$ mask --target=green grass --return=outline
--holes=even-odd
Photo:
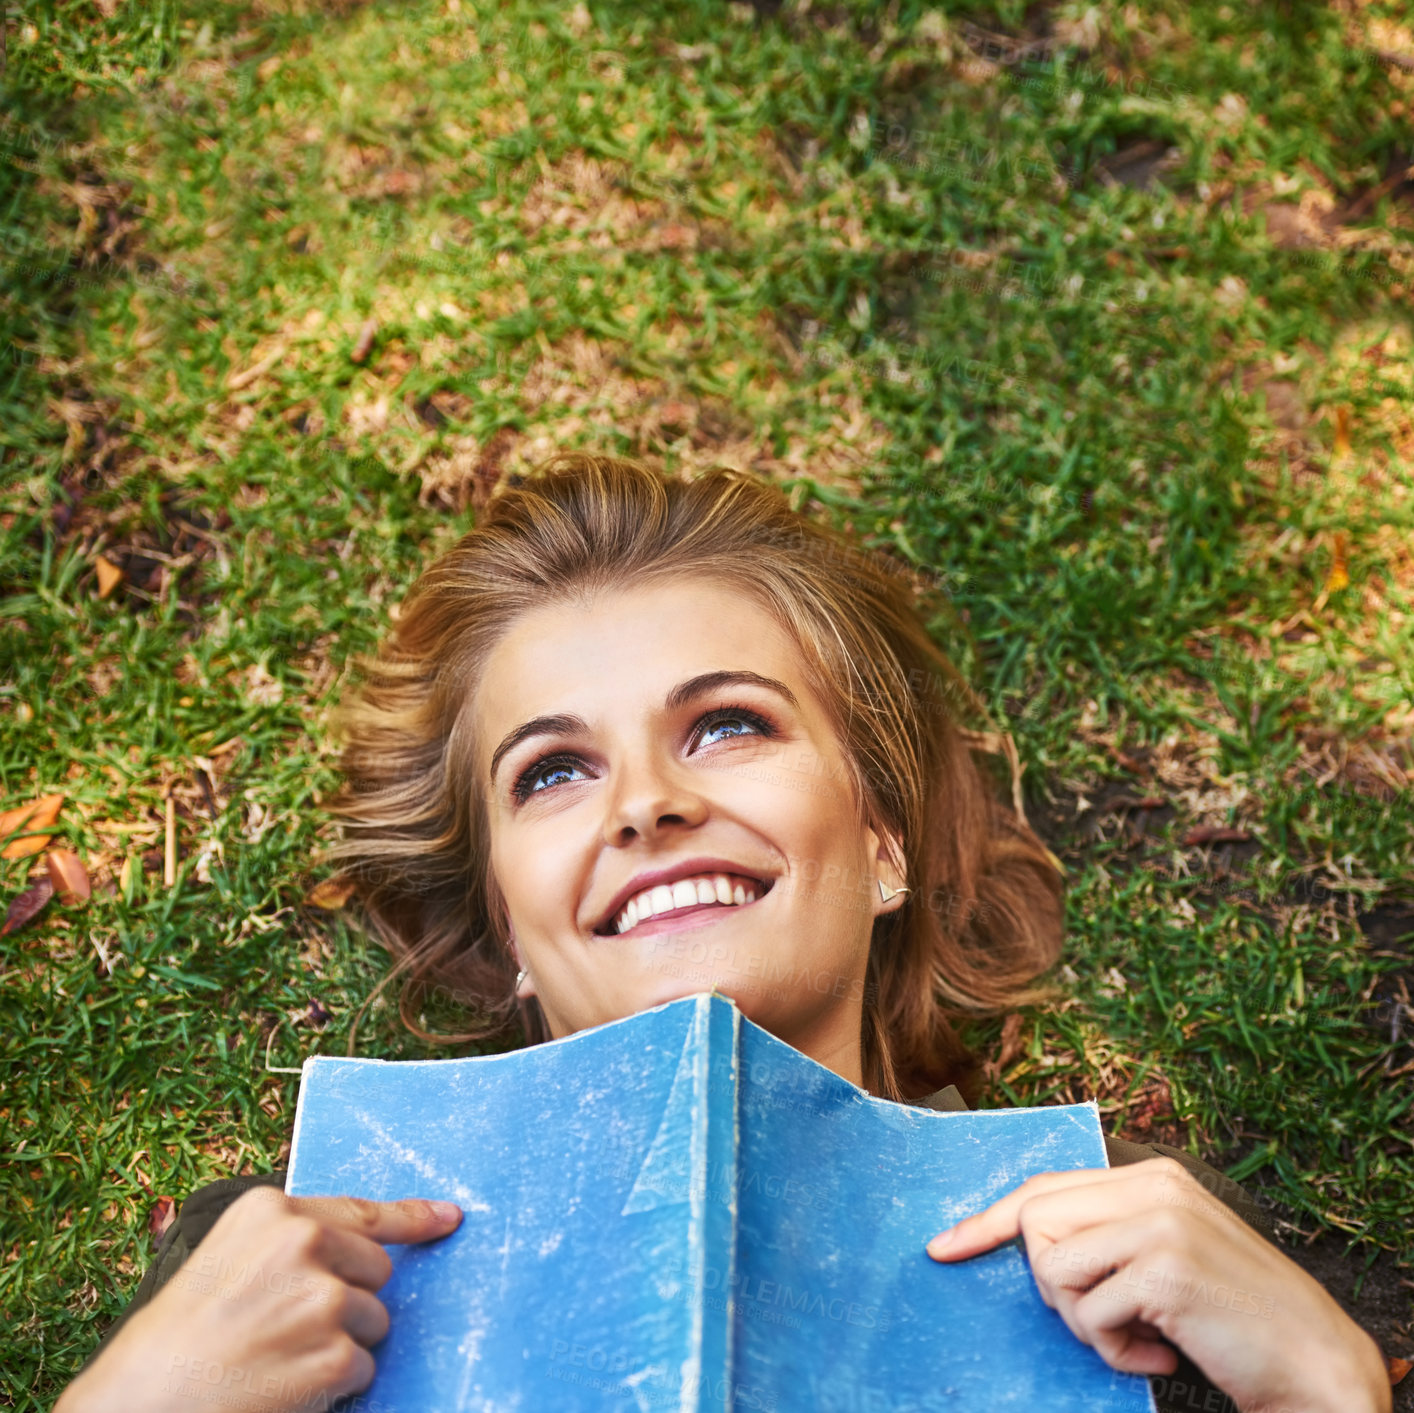
[[[46,1407],[129,1296],[151,1253],[146,1217],[155,1198],[284,1161],[302,1057],[345,1052],[352,1021],[385,969],[381,953],[305,901],[334,769],[322,725],[350,654],[372,649],[415,573],[474,521],[476,468],[522,469],[556,446],[591,446],[693,467],[725,459],[792,486],[805,506],[926,569],[960,613],[937,628],[1019,744],[1028,805],[1071,870],[1067,1003],[1025,1015],[990,1102],[1098,1096],[1117,1129],[1177,1141],[1225,1165],[1301,1231],[1334,1229],[1409,1257],[1414,1085],[1386,1077],[1414,1061],[1414,1015],[1392,1029],[1409,963],[1414,656],[1409,187],[1358,204],[1404,162],[1414,78],[1371,57],[1411,39],[1392,2],[1346,17],[1316,6],[1155,5],[1135,29],[1111,2],[1040,64],[969,70],[963,25],[1021,35],[1024,8],[793,6],[758,24],[747,7],[405,3],[332,8],[23,4],[9,12],[0,145],[0,655],[0,807],[62,789],[68,799],[55,842],[78,850],[101,886],[86,911],[60,908],[0,941],[6,1068],[0,1147],[11,1173],[0,1248],[6,1407]],[[1105,181],[1117,153],[1147,139],[1177,152],[1150,189]],[[410,1041],[380,998],[359,1023],[362,1054],[437,1055]],[[166,786],[178,799],[181,874],[169,891],[157,863]],[[1145,835],[1126,829],[1120,795],[1164,798]],[[1237,850],[1183,845],[1189,829],[1244,827]],[[128,586],[98,597],[97,554],[129,568]],[[1298,248],[1281,234],[1304,200],[1316,243]],[[5,896],[21,892],[33,860],[0,863]],[[1083,15],[1069,5],[1034,17],[1036,36]],[[362,364],[349,357],[368,318],[377,328]],[[994,1055],[1001,1022],[975,1031]],[[103,892],[131,857],[128,889]]]

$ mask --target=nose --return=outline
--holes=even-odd
[[[686,771],[657,751],[641,751],[612,762],[610,788],[605,792],[604,842],[611,847],[620,847],[635,837],[651,841],[673,826],[693,828],[705,819],[709,807],[701,794],[694,788]]]

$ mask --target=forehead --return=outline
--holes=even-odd
[[[580,603],[559,603],[530,611],[518,618],[489,654],[474,700],[480,767],[501,734],[535,715],[569,711],[590,720],[615,705],[659,707],[670,688],[688,676],[711,670],[751,669],[780,679],[803,693],[802,664],[794,643],[770,614],[746,593],[718,581],[694,578],[622,590],[605,590]]]

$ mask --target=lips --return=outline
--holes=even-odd
[[[700,875],[727,874],[751,881],[757,889],[757,902],[768,893],[775,880],[737,863],[717,858],[696,858],[657,870],[647,871],[628,881],[615,896],[592,930],[596,936],[617,936],[616,925],[617,919],[629,900],[646,890],[659,885],[670,885],[680,880]]]

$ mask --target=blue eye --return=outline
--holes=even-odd
[[[511,790],[517,801],[525,801],[533,795],[539,795],[544,792],[533,788],[535,782],[554,775],[559,775],[561,771],[577,771],[581,764],[571,755],[552,755],[541,761],[537,761],[517,778]],[[546,789],[553,789],[554,786],[546,785]]]
[[[555,754],[535,761],[517,776],[512,786],[512,796],[518,803],[522,803],[534,793],[544,793],[555,787],[548,785],[536,789],[537,783],[555,775],[580,768],[582,764],[579,758],[571,754]],[[713,723],[706,734],[724,724],[734,722],[750,726],[753,733],[769,737],[775,734],[772,724],[758,713],[744,707],[730,706],[715,709],[703,715],[696,724],[699,728],[705,723]],[[738,731],[731,736],[746,734]]]
[[[707,714],[702,720],[707,721],[711,720],[715,723],[709,730],[714,730],[722,724],[733,721],[748,724],[759,734],[771,734],[769,726],[757,715],[738,708],[723,708]]]

